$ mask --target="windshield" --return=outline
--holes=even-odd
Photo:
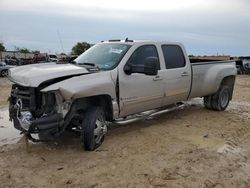
[[[122,44],[100,43],[102,44],[97,44],[92,47],[79,56],[79,57],[74,60],[76,64],[93,64],[102,70],[109,70],[114,68],[119,62],[120,61],[131,46],[132,45]]]

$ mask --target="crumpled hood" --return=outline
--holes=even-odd
[[[8,76],[11,81],[19,84],[25,86],[32,87],[36,87],[38,86],[45,81],[50,80],[61,77],[73,75],[85,74],[89,72],[86,68],[70,64],[66,64],[46,63],[40,63],[42,64],[38,64],[26,65],[17,67],[9,69],[9,76]]]

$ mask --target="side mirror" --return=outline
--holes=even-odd
[[[127,75],[131,75],[132,73],[132,66],[133,68],[132,64],[128,63],[124,66],[124,71]]]
[[[147,75],[157,75],[158,73],[159,61],[157,57],[148,57],[145,62],[144,65],[134,65],[130,63],[127,63],[124,67],[124,71],[127,75],[131,75],[133,73],[141,73]]]
[[[144,74],[149,75],[157,75],[158,73],[159,65],[159,61],[157,57],[148,57],[147,59],[146,57],[146,61],[144,67]]]

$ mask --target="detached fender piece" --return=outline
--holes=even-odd
[[[116,98],[116,95],[115,84],[113,80],[109,71],[106,72],[94,73],[71,78],[51,85],[40,91],[45,92],[58,90],[64,99],[68,101],[72,101],[76,99],[86,97],[100,95],[109,95],[112,99],[112,100]]]

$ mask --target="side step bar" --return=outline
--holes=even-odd
[[[155,116],[157,116],[166,113],[174,111],[179,109],[183,109],[184,105],[185,107],[184,103],[176,103],[178,104],[168,106],[161,108],[153,110],[146,111],[138,114],[128,116],[124,118],[120,118],[116,119],[111,123],[119,124],[121,125],[130,123],[143,120],[149,119]]]

